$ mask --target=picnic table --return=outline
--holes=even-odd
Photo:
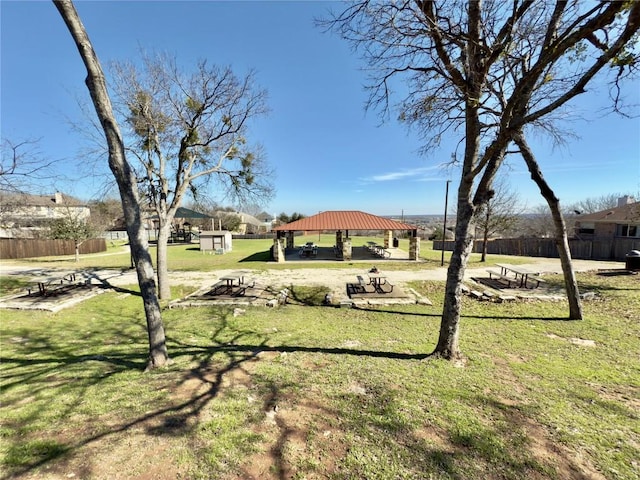
[[[392,292],[394,286],[387,279],[386,275],[378,271],[379,272],[369,272],[367,273],[369,280],[368,284],[373,286],[374,291],[381,293],[388,293]],[[357,278],[360,285],[364,286],[365,285],[363,277],[359,275]],[[390,288],[387,292],[383,287],[383,285],[390,287]]]
[[[222,285],[219,287],[227,293],[232,293],[234,286],[241,286],[244,282],[244,272],[232,272],[225,275],[220,278]]]
[[[318,246],[316,245],[312,242],[307,242],[305,245],[300,248],[299,253],[300,256],[304,256],[308,257],[313,256],[317,256],[318,250]]]
[[[545,282],[539,276],[541,272],[531,270],[527,268],[509,264],[496,264],[496,266],[500,268],[500,273],[490,270],[489,269],[490,276],[493,274],[504,280],[508,281],[510,286],[511,280],[522,288],[527,286],[528,281],[536,282],[536,287],[538,287],[541,282]]]
[[[377,244],[377,243],[369,241],[366,246],[367,250],[372,254],[381,258],[385,257],[390,258],[391,256],[391,252],[390,252],[384,248],[385,247]]]
[[[76,272],[72,272],[58,276],[41,279],[34,283],[38,289],[38,294],[42,296],[46,296],[75,284],[76,280]],[[31,295],[32,288],[27,288],[28,295]]]
[[[247,288],[251,288],[255,286],[255,280],[251,280],[247,281],[245,277],[245,272],[239,271],[236,272],[232,272],[221,277],[220,278],[218,283],[215,287],[215,293],[218,294],[234,295],[234,287],[236,290],[236,295],[244,295]]]
[[[380,287],[381,285],[387,283],[387,279],[385,274],[379,273],[368,273],[369,281],[369,283],[375,287],[376,288]]]

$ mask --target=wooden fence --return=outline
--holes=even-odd
[[[633,250],[640,250],[640,238],[627,238],[617,237],[612,239],[599,239],[589,240],[569,239],[569,247],[573,259],[625,261],[626,254]],[[514,238],[512,239],[495,239],[488,242],[487,253],[497,255],[515,255],[533,257],[559,258],[558,252],[554,240],[550,238]],[[482,253],[482,241],[476,240],[474,244],[473,252]],[[454,241],[445,241],[444,245],[445,251],[453,251]],[[442,250],[442,241],[433,241],[433,250]]]
[[[72,240],[28,239],[0,238],[0,259],[11,259],[37,257],[71,255],[75,255],[75,242]],[[85,240],[81,245],[79,251],[83,254],[103,252],[107,250],[105,238],[103,238]]]

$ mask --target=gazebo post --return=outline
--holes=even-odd
[[[420,252],[420,239],[417,233],[417,229],[409,232],[410,237],[409,238],[409,260],[413,260],[415,261],[419,260]]]
[[[392,245],[392,237],[393,231],[391,230],[385,230],[384,233],[384,248],[387,249],[391,247]]]
[[[345,261],[350,261],[352,258],[352,244],[351,239],[347,237],[343,240],[342,253],[342,260]]]

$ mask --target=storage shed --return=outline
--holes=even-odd
[[[216,253],[225,253],[232,250],[232,236],[231,232],[224,230],[218,231],[204,231],[200,232],[200,251],[213,251]]]

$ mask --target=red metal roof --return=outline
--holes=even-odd
[[[359,211],[326,211],[315,215],[308,217],[283,225],[274,228],[275,231],[300,231],[339,230],[417,230],[417,226],[398,222],[387,218],[377,216]]]

